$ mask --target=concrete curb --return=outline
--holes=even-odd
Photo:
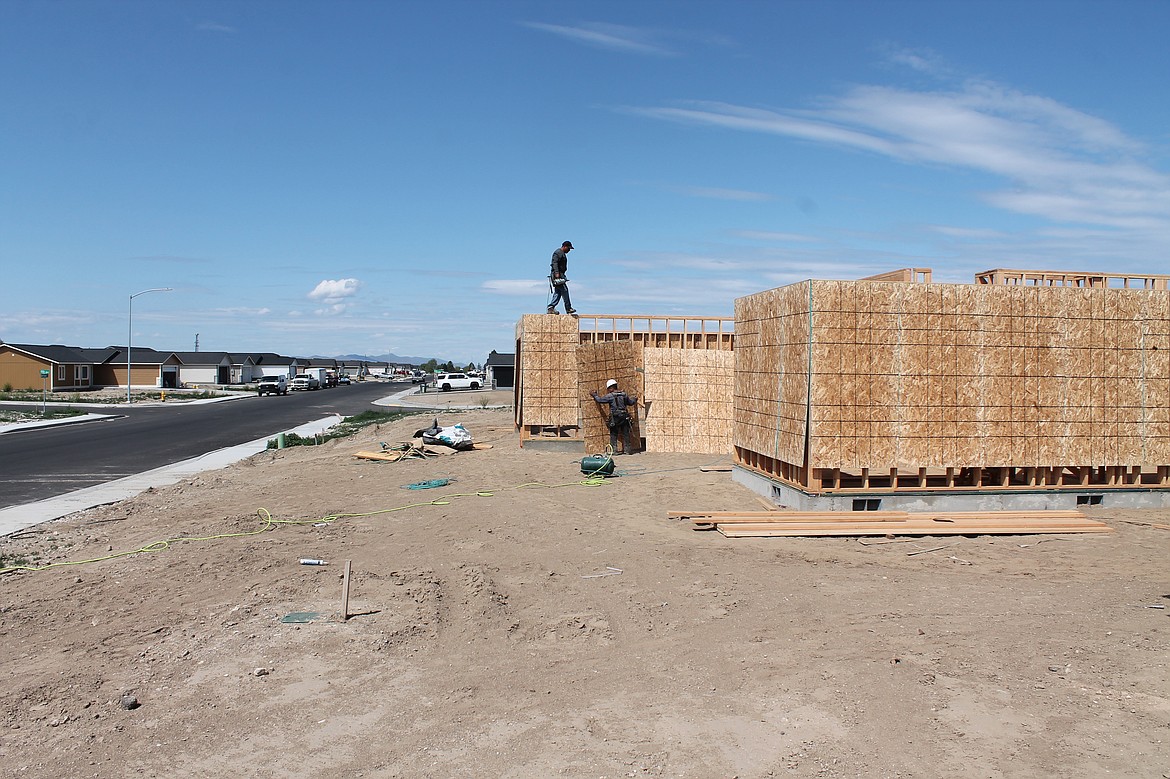
[[[72,513],[130,498],[151,487],[167,486],[200,472],[222,468],[266,450],[268,441],[277,435],[273,434],[260,439],[215,451],[177,463],[33,503],[0,509],[0,536],[5,536],[38,524],[62,517]],[[286,431],[303,436],[310,436],[335,426],[343,419],[336,414]]]
[[[118,415],[104,414],[85,414],[79,416],[57,419],[14,423],[0,424],[0,435],[18,430],[32,429],[82,423],[113,418]]]

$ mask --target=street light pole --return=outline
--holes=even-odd
[[[134,298],[147,293],[173,291],[173,288],[152,288],[129,295],[128,328],[127,357],[127,403],[131,404],[131,377],[132,365],[131,361],[132,343],[132,310]]]

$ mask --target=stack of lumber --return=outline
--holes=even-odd
[[[716,529],[726,537],[874,536],[899,535],[929,536],[934,535],[966,535],[1112,532],[1112,527],[1088,518],[1081,512],[1066,510],[1040,511],[956,512],[911,513],[896,511],[848,512],[749,511],[739,512],[670,512],[670,518],[691,520],[696,529]]]

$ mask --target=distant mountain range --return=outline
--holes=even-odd
[[[312,355],[314,357],[343,360],[355,360],[417,365],[427,362],[432,357],[400,356],[390,352],[379,355],[362,355],[356,354],[334,355]],[[467,364],[467,361],[451,360],[454,364],[462,366]],[[442,364],[448,361],[437,358],[433,358]]]

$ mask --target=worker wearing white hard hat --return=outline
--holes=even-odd
[[[600,395],[592,391],[591,396],[598,403],[609,407],[607,422],[610,432],[610,447],[614,454],[633,454],[636,449],[633,439],[633,414],[630,409],[636,410],[637,399],[620,390],[617,380],[612,378],[606,381],[606,395]],[[618,451],[618,438],[622,438],[622,452]]]

